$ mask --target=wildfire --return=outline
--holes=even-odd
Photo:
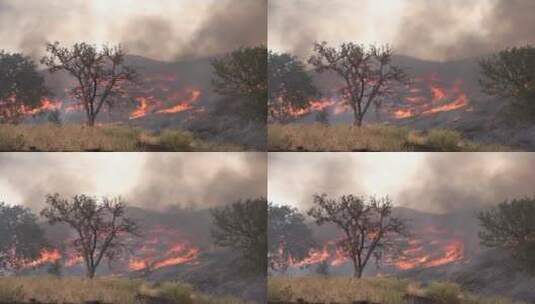
[[[163,114],[170,114],[182,112],[188,110],[189,110],[193,107],[192,104],[193,103],[199,100],[201,93],[199,90],[192,90],[189,97],[185,100],[180,102],[176,105],[170,108],[157,111],[156,113]]]
[[[32,261],[24,265],[24,267],[36,267],[49,263],[53,263],[61,259],[62,257],[61,253],[56,249],[50,250],[46,249],[42,251],[41,250],[40,257],[36,260]]]
[[[150,238],[144,240],[137,250],[135,255],[131,257],[128,266],[128,270],[137,271],[147,269],[153,270],[165,267],[191,263],[195,263],[201,251],[198,248],[190,244],[182,235],[180,231],[160,227],[152,230],[149,234]]]
[[[149,103],[147,99],[143,97],[140,97],[136,99],[139,103],[139,106],[131,113],[130,118],[131,119],[135,119],[146,116],[148,112],[148,105]]]
[[[430,226],[422,230],[422,234],[408,241],[407,248],[403,250],[402,255],[396,258],[387,258],[386,264],[391,266],[398,270],[406,270],[418,268],[430,268],[463,261],[465,257],[464,243],[449,232]],[[297,262],[290,259],[290,266],[302,268],[320,263],[326,261],[333,267],[337,267],[345,264],[349,262],[348,258],[336,247],[336,241],[329,241],[320,249],[312,249],[304,260]]]
[[[201,91],[196,89],[187,89],[184,91],[173,93],[166,98],[169,100],[174,101],[175,105],[168,108],[158,109],[162,108],[165,103],[153,96],[135,98],[139,103],[138,107],[130,114],[130,119],[137,119],[146,116],[151,113],[160,114],[173,114],[193,109],[193,103],[199,101],[201,96]]]
[[[457,81],[448,89],[439,85],[440,79],[436,73],[424,79],[419,79],[416,83],[417,87],[410,87],[409,94],[404,100],[403,105],[399,108],[393,110],[391,115],[396,119],[404,119],[422,115],[429,115],[457,110],[467,107],[469,104],[469,98],[462,90],[462,81]]]

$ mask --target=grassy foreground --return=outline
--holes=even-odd
[[[497,145],[482,145],[463,139],[460,133],[450,130],[436,129],[425,132],[411,130],[405,127],[399,127],[388,125],[369,125],[360,128],[345,124],[329,126],[321,124],[293,124],[285,125],[276,124],[268,126],[268,146],[270,151],[386,151],[395,152],[400,151],[447,152],[480,151],[507,151],[511,149]]]
[[[482,297],[465,292],[456,284],[441,282],[432,283],[425,287],[407,280],[392,278],[373,278],[355,279],[344,277],[301,277],[297,278],[281,277],[273,277],[268,280],[268,301],[295,301],[300,298],[308,302],[315,302],[328,303],[332,302],[343,303],[350,303],[354,301],[365,300],[386,304],[404,304],[408,302],[403,298],[407,294],[425,297],[438,304],[522,304],[522,302],[515,302],[507,299],[494,297]]]
[[[176,129],[168,129],[156,134],[139,128],[124,126],[97,126],[92,128],[77,124],[55,125],[56,124],[19,125],[0,124],[0,151],[78,151],[241,151],[245,149],[241,146],[229,144],[230,145],[214,144],[196,139],[190,132]]]
[[[102,278],[91,280],[87,280],[79,278],[64,278],[38,276],[34,277],[16,277],[0,278],[0,302],[20,301],[25,302],[34,299],[41,302],[68,303],[82,303],[86,301],[98,301],[116,304],[130,304],[141,303],[135,300],[137,295],[155,297],[179,304],[242,304],[246,302],[232,297],[212,297],[196,292],[190,285],[169,282],[156,285],[137,280],[113,278]]]

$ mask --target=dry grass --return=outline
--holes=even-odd
[[[501,298],[483,298],[462,291],[457,285],[450,283],[433,283],[424,288],[418,284],[403,279],[379,277],[375,278],[355,279],[344,277],[311,277],[273,277],[268,280],[268,299],[272,301],[295,301],[300,298],[308,302],[320,302],[327,303],[331,302],[346,303],[352,303],[353,301],[364,300],[386,304],[407,304],[404,295],[408,294],[428,297],[440,304],[521,304],[521,302],[514,302],[510,300]]]
[[[86,301],[98,300],[102,302],[118,304],[135,304],[135,298],[137,294],[174,300],[177,304],[241,304],[246,302],[232,297],[212,297],[196,292],[190,285],[169,282],[156,285],[137,280],[114,278],[102,278],[91,280],[87,280],[79,278],[62,278],[43,276],[34,277],[14,277],[0,278],[0,302],[19,301],[28,301],[32,298],[42,302],[73,303],[82,303]]]
[[[360,128],[345,124],[329,126],[318,124],[297,124],[283,125],[275,124],[268,127],[268,146],[270,151],[388,151],[392,152],[405,151],[438,151],[442,152],[473,151],[507,151],[507,148],[496,145],[481,145],[463,139],[457,131],[437,129],[426,132],[414,131],[407,128],[388,125],[370,125]]]
[[[57,125],[53,124],[25,125],[16,125],[0,124],[0,151],[62,151],[66,152],[77,151],[243,151],[243,147],[230,144],[214,144],[196,139],[191,133],[181,130],[166,130],[158,134],[127,126],[104,126],[91,128],[78,124]]]

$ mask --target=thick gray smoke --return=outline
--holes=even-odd
[[[156,208],[168,205],[176,205],[198,207],[211,207],[229,204],[241,199],[257,198],[261,196],[266,197],[267,173],[265,153],[242,153],[241,166],[233,166],[225,164],[223,158],[214,157],[211,153],[194,153],[170,154],[164,158],[157,153],[149,156],[146,162],[143,181],[128,197],[135,202]],[[216,172],[212,174],[205,174],[216,162],[220,162],[224,165]]]
[[[391,20],[366,15],[372,1],[335,0],[331,1],[311,0],[298,0],[294,1],[274,0],[269,4],[270,34],[270,46],[272,41],[282,44],[285,50],[305,58],[311,54],[313,41],[349,41],[356,42],[372,28],[384,34],[384,29],[391,30],[395,23],[388,22],[398,18],[400,22],[393,31],[392,36],[377,37],[378,41],[391,44],[397,53],[426,59],[439,60],[459,59],[487,54],[509,46],[522,45],[535,42],[535,35],[533,31],[535,24],[535,2],[530,0],[480,0],[474,1],[452,0],[437,1],[419,0],[406,0],[402,9],[394,12]],[[388,6],[387,0],[373,0],[374,4]]]
[[[171,60],[184,58],[212,56],[228,52],[242,46],[250,46],[267,43],[267,0],[215,0],[203,3],[192,0],[182,0],[178,3],[171,1],[162,1],[157,11],[146,9],[136,1],[124,1],[120,4],[111,2],[104,4],[81,0],[53,0],[49,1],[29,0],[22,1],[14,0],[0,0],[0,47],[23,52],[37,59],[44,54],[45,42],[56,41],[68,44],[82,41],[99,44],[104,43],[123,44],[130,53],[156,59]],[[159,4],[149,4],[153,7]]]
[[[505,200],[535,195],[534,183],[535,179],[535,154],[528,153],[431,153],[426,156],[425,163],[419,168],[414,179],[406,182],[407,186],[397,196],[400,203],[409,207],[444,213],[454,213],[484,208],[496,205]]]
[[[361,173],[366,171],[365,166],[355,157],[350,153],[335,154],[327,153],[304,153],[294,154],[298,157],[292,157],[286,153],[270,153],[269,158],[270,165],[269,170],[269,188],[270,200],[277,204],[289,204],[294,206],[298,205],[300,209],[305,210],[312,206],[312,195],[324,193],[334,195],[350,193],[363,194],[363,189],[359,177]],[[290,194],[291,198],[286,198],[272,197],[271,193],[286,193]],[[286,199],[292,199],[296,201],[283,201]]]
[[[229,156],[224,153],[163,153],[147,154],[139,160],[144,162],[141,166],[140,176],[135,178],[121,164],[114,166],[113,161],[102,164],[106,155],[91,155],[52,153],[35,153],[31,154],[9,153],[1,153],[0,158],[0,192],[7,191],[0,194],[0,199],[12,204],[22,204],[38,212],[43,207],[45,195],[51,193],[59,193],[63,196],[69,197],[75,194],[90,194],[107,195],[109,189],[103,190],[97,180],[108,180],[106,174],[116,174],[129,190],[113,191],[126,199],[129,205],[157,211],[165,210],[170,207],[204,209],[229,204],[241,199],[267,197],[266,188],[266,157],[264,153],[237,153]],[[109,167],[102,171],[102,166]]]
[[[32,157],[18,157],[16,153],[2,153],[0,156],[0,179],[10,188],[22,196],[22,200],[17,202],[9,201],[5,203],[11,203],[22,204],[38,212],[43,205],[45,195],[51,193],[58,192],[65,196],[71,196],[75,194],[86,192],[94,186],[91,180],[83,178],[88,172],[80,170],[69,170],[68,166],[63,162],[61,157],[48,154],[38,153],[34,153]]]
[[[459,28],[458,24],[460,19],[465,18],[477,8],[478,1],[461,1],[457,0],[435,1],[418,0],[411,2],[411,9],[407,11],[399,30],[398,37],[394,44],[400,52],[431,58],[446,59],[463,58],[484,55],[506,47],[531,43],[535,43],[535,34],[533,30],[535,23],[533,16],[535,12],[535,2],[530,0],[500,0],[492,1],[493,5],[489,12],[483,17],[482,26],[486,33],[480,36],[479,30],[469,28]],[[453,33],[454,39],[445,40],[444,37]]]

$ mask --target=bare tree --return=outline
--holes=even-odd
[[[96,119],[105,103],[110,107],[119,100],[116,98],[126,94],[123,89],[125,84],[134,82],[137,75],[135,70],[124,63],[126,52],[119,46],[112,47],[104,46],[99,51],[96,46],[85,43],[78,43],[73,45],[72,48],[61,47],[59,42],[47,44],[46,48],[49,55],[42,58],[41,62],[48,67],[51,73],[63,70],[76,78],[77,84],[72,90],[73,96],[78,99],[83,106],[86,113],[88,126],[94,126]]]
[[[325,193],[321,195],[314,195],[314,202],[315,206],[308,211],[308,215],[314,218],[317,224],[332,223],[342,230],[345,237],[338,242],[338,247],[345,256],[351,260],[354,266],[354,277],[362,278],[363,270],[373,257],[378,264],[385,255],[400,254],[402,247],[402,240],[408,235],[405,223],[402,219],[392,216],[392,202],[388,197],[380,198],[371,197],[367,200],[363,197],[351,195],[344,195],[337,199],[329,199]]]
[[[46,205],[48,206],[41,211],[41,215],[46,218],[50,224],[65,223],[75,230],[77,235],[73,243],[73,245],[78,255],[82,257],[85,263],[87,272],[87,277],[91,279],[95,276],[96,270],[101,262],[105,258],[111,261],[127,250],[127,241],[125,237],[129,235],[139,236],[137,223],[125,215],[126,203],[120,198],[104,198],[100,201],[93,197],[83,195],[77,195],[73,197],[72,201],[62,198],[59,194],[54,194],[46,196]]]
[[[379,46],[372,45],[368,48],[360,44],[348,43],[344,43],[338,48],[328,47],[326,41],[322,43],[315,43],[314,47],[315,55],[311,56],[308,62],[314,66],[316,71],[320,73],[327,71],[331,71],[341,76],[344,81],[344,85],[341,91],[345,97],[354,114],[354,125],[362,126],[363,119],[372,104],[380,106],[384,99],[392,94],[393,83],[398,82],[404,83],[407,78],[403,70],[391,63],[393,51],[388,45],[383,46]]]

